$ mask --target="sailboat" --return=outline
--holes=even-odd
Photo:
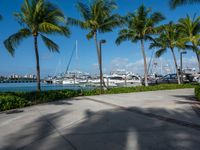
[[[62,84],[67,85],[73,85],[86,84],[88,82],[89,74],[88,74],[78,71],[79,70],[78,67],[79,69],[78,64],[79,60],[78,53],[78,41],[76,40],[75,46],[73,50],[68,63],[67,68],[62,81]],[[75,52],[75,54],[76,70],[74,71],[69,71],[69,69],[72,59],[74,55]]]
[[[62,84],[73,85],[71,84],[75,85],[73,84],[79,84],[79,83],[76,79],[76,73],[77,75],[76,71],[71,71],[70,73],[69,69],[71,62],[75,52],[76,52],[76,60],[78,57],[77,58],[78,53],[77,55],[78,51],[78,41],[76,40],[75,48],[72,50],[72,53],[69,60],[65,74],[64,73]]]

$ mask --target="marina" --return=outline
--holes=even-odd
[[[62,90],[66,89],[75,90],[89,90],[97,88],[101,87],[100,86],[100,79],[98,75],[93,75],[91,74],[78,71],[68,71],[68,73],[64,74],[64,73],[53,77],[49,76],[41,80],[41,88],[43,91],[54,90]],[[114,71],[109,74],[104,74],[103,76],[103,80],[104,88],[125,87],[130,87],[141,86],[144,84],[143,77],[135,74],[131,72],[127,72],[124,70],[119,69],[119,70]],[[21,91],[25,92],[30,91],[36,91],[37,87],[36,79],[12,79],[6,78],[8,79],[1,80],[0,83],[0,92],[16,92]],[[154,72],[154,74],[148,75],[148,81],[149,85],[152,85],[166,83],[177,83],[177,78],[176,74],[171,73],[164,75],[159,75]],[[200,83],[200,74],[193,69],[188,68],[182,70],[183,74],[183,81],[186,83]]]

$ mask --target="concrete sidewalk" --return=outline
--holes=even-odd
[[[56,150],[54,149],[65,150],[173,150],[199,150],[200,144],[200,118],[195,111],[195,105],[199,105],[193,98],[194,94],[193,89],[184,89],[180,90],[174,90],[136,93],[85,97],[76,98],[66,101],[62,101],[41,105],[34,106],[13,112],[0,114],[0,150],[7,150],[24,149],[27,150]],[[181,122],[180,124],[172,120],[177,120]]]

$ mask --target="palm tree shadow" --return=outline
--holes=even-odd
[[[180,100],[176,100],[177,103],[182,104],[196,104],[200,105],[200,104],[199,100],[198,102],[195,96],[193,95],[173,95],[174,97],[182,99]]]
[[[71,105],[73,104],[68,101],[70,100],[65,101],[67,100],[61,100],[63,101],[58,101],[52,102],[49,104],[56,105]]]
[[[184,109],[182,112],[176,111],[171,112],[164,109],[152,108],[150,110],[138,108],[129,108],[128,110],[114,109],[104,110],[96,112],[89,110],[85,110],[85,119],[78,123],[72,126],[59,129],[59,131],[66,141],[67,144],[72,143],[73,149],[71,145],[69,149],[86,150],[158,150],[166,150],[170,149],[177,150],[183,149],[192,150],[199,150],[200,144],[200,129],[194,129],[191,127],[187,127],[168,121],[158,119],[160,118],[153,117],[141,112],[145,112],[150,111],[156,114],[170,114],[170,116],[185,115]],[[14,149],[22,148],[29,149],[34,149],[41,150],[41,145],[46,144],[44,138],[48,140],[49,136],[58,131],[54,131],[58,126],[57,122],[66,112],[61,111],[56,113],[46,115],[39,118],[28,124],[22,129],[14,134],[7,136],[7,146],[3,148],[7,150]],[[68,149],[67,147],[63,147],[62,143],[60,137],[54,137],[54,141],[49,149]],[[194,119],[193,116],[187,116],[186,117],[191,120]],[[37,145],[37,143],[32,141],[40,141],[40,144]],[[131,110],[137,110],[138,113],[135,112]],[[21,147],[17,146],[21,144]],[[50,123],[51,125],[47,124]],[[31,141],[33,142],[26,142]]]
[[[24,110],[16,109],[15,110],[11,110],[6,112],[6,114],[13,114],[20,113],[24,112]]]
[[[176,103],[181,104],[189,104],[193,107],[192,108],[197,115],[200,116],[200,102],[198,101],[197,100],[195,96],[193,95],[181,95],[183,96],[179,95],[174,95],[174,97],[181,98],[181,100],[176,100]]]
[[[166,121],[160,120],[158,118],[146,116],[145,114],[137,114],[129,111],[123,110],[113,110],[109,110],[96,113],[88,111],[87,109],[86,114],[88,117],[85,121],[73,128],[63,130],[64,136],[77,146],[77,149],[88,150],[108,150],[112,149],[117,150],[157,150],[174,149],[172,150],[181,149],[188,149],[195,150],[199,149],[200,143],[200,139],[197,137],[200,136],[200,127],[197,131],[194,129]],[[169,113],[169,112],[163,109],[155,109],[151,108],[152,111],[157,114]],[[177,115],[184,114],[184,112],[170,112],[171,116],[175,116]],[[147,109],[142,109],[136,108],[143,113]],[[129,109],[135,109],[134,107]],[[189,117],[192,119],[192,116]]]
[[[9,150],[22,149],[27,145],[31,144],[31,143],[42,139],[54,133],[55,132],[55,128],[57,124],[57,123],[62,116],[67,114],[69,112],[65,111],[60,111],[58,112],[49,114],[39,117],[35,120],[25,125],[25,126],[15,133],[10,134],[5,137],[5,145],[3,148],[3,150]],[[51,122],[47,121],[50,120],[51,120]],[[1,146],[0,148],[1,150]]]

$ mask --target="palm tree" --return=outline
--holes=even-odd
[[[127,18],[126,16],[127,25],[128,27],[124,29],[121,30],[117,39],[116,40],[116,44],[118,45],[122,42],[128,40],[129,40],[134,43],[140,41],[141,45],[141,51],[143,56],[144,64],[144,70],[145,86],[148,86],[147,75],[148,77],[147,68],[147,63],[146,56],[144,48],[144,41],[150,40],[154,39],[150,36],[154,33],[155,29],[155,25],[159,23],[160,21],[164,20],[164,18],[162,14],[158,12],[153,12],[155,13],[150,14],[151,10],[144,7],[146,6],[142,5],[137,9],[137,11],[136,12],[132,14],[128,14]]]
[[[86,35],[87,39],[89,39],[93,38],[95,42],[98,59],[99,68],[100,74],[100,78],[101,88],[102,90],[102,86],[103,78],[102,69],[100,63],[100,49],[98,39],[98,33],[100,33],[111,32],[113,29],[121,24],[121,20],[119,15],[115,14],[112,14],[113,10],[117,8],[117,6],[115,2],[114,1],[106,0],[95,0],[88,4],[87,4],[80,2],[77,3],[77,8],[80,14],[82,19],[80,20],[72,18],[68,18],[68,22],[69,24],[81,27],[81,28],[89,31],[90,32]]]
[[[174,9],[175,8],[178,6],[182,5],[191,4],[200,3],[200,0],[170,0],[170,7]]]
[[[164,54],[167,50],[167,49],[171,49],[170,50],[172,54],[176,70],[176,72],[178,80],[178,84],[180,84],[180,76],[179,74],[177,62],[174,50],[176,47],[180,48],[184,48],[180,40],[179,42],[180,36],[180,35],[178,31],[177,25],[176,25],[171,22],[167,25],[163,25],[162,30],[162,32],[159,37],[155,38],[153,42],[150,45],[150,49],[154,48],[158,48],[160,49],[156,51],[156,56],[159,57]]]
[[[182,37],[181,40],[186,42],[186,43],[186,46],[188,46],[192,48],[192,50],[196,53],[197,61],[198,59],[199,72],[200,70],[200,49],[198,48],[200,36],[200,17],[195,18],[197,17],[194,16],[193,18],[188,17],[190,16],[188,15],[187,14],[186,18],[183,18],[179,19],[178,25],[179,29],[180,32]],[[187,45],[187,44],[191,44],[189,45]]]
[[[17,13],[14,14],[18,21],[22,27],[18,32],[14,34],[9,37],[4,42],[4,44],[8,51],[11,55],[14,55],[15,49],[20,43],[22,40],[31,36],[34,38],[34,43],[36,60],[37,78],[37,90],[39,91],[41,90],[40,85],[40,69],[39,60],[38,41],[38,37],[40,36],[44,43],[50,51],[55,52],[59,52],[59,46],[51,40],[50,39],[46,37],[46,35],[51,34],[58,34],[66,36],[68,36],[70,33],[68,29],[65,24],[65,19],[63,14],[60,9],[56,7],[56,6],[49,2],[44,0],[24,0],[24,2],[21,8],[21,12]]]

